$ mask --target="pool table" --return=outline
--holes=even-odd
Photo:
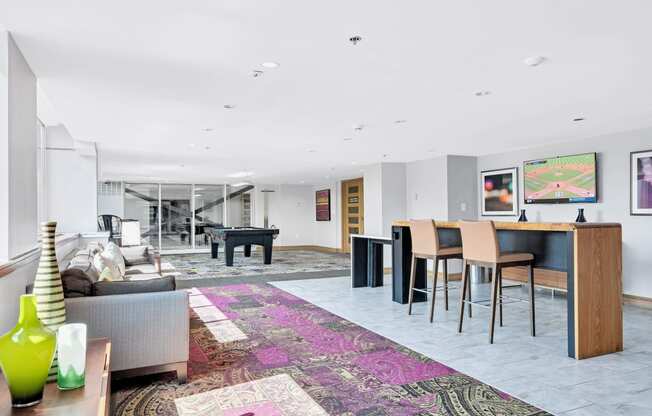
[[[244,246],[244,253],[245,257],[251,257],[251,245],[258,245],[263,246],[264,250],[264,264],[271,264],[272,254],[272,246],[274,237],[279,234],[279,230],[274,228],[269,229],[253,227],[233,227],[229,228],[207,228],[206,233],[211,240],[211,258],[218,258],[218,252],[219,244],[224,244],[225,254],[226,266],[233,266],[234,247]]]

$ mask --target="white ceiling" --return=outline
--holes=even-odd
[[[75,139],[98,141],[104,178],[219,182],[234,171],[253,171],[255,182],[323,182],[329,178],[355,176],[363,165],[382,161],[401,162],[449,154],[480,155],[582,138],[652,125],[651,75],[652,3],[648,0],[551,0],[455,1],[315,0],[71,1],[3,0],[0,4],[0,22],[12,32],[57,113]],[[524,57],[543,54],[548,60],[534,69],[523,64]],[[259,65],[267,60],[281,63],[278,69],[264,69]],[[347,39],[355,34],[364,39],[355,47]],[[255,68],[266,72],[257,79],[250,75]],[[477,90],[492,91],[487,97],[475,97]],[[353,132],[358,123],[366,126],[362,132]],[[572,122],[578,115],[587,118],[582,122]],[[224,104],[237,106],[226,111]]]

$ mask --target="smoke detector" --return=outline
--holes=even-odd
[[[358,44],[362,39],[362,37],[358,35],[357,35],[350,37],[349,40],[354,46]]]
[[[524,59],[523,63],[528,66],[531,67],[535,67],[543,63],[546,59],[545,57],[541,56],[534,56]]]

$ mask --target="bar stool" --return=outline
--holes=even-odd
[[[410,229],[412,244],[411,274],[410,278],[408,308],[408,314],[411,314],[414,290],[425,293],[431,293],[430,318],[430,322],[433,322],[436,292],[440,290],[444,290],[445,308],[448,311],[448,268],[447,263],[448,259],[462,259],[462,247],[440,247],[437,229],[433,220],[429,219],[423,220],[410,220]],[[415,288],[416,268],[417,259],[432,259],[434,263],[434,281],[432,290]],[[444,283],[443,287],[437,288],[438,272],[438,264],[441,259],[443,262],[443,267]]]
[[[466,303],[491,308],[489,335],[489,343],[493,343],[496,305],[500,308],[500,326],[502,326],[502,305],[510,302],[504,302],[504,298],[516,301],[529,302],[529,307],[531,336],[535,336],[535,313],[533,267],[534,263],[534,256],[530,253],[500,253],[496,230],[493,221],[480,221],[476,222],[460,221],[459,225],[461,234],[464,256],[463,274],[458,330],[461,334],[464,314],[464,307]],[[529,301],[516,298],[509,298],[502,295],[502,267],[528,266]],[[489,268],[489,276],[491,280],[491,299],[473,301],[466,299],[467,285],[470,289],[469,277],[470,267],[472,265]],[[495,276],[491,279],[493,269]],[[485,303],[490,300],[489,306]]]

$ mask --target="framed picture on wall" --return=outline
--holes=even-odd
[[[481,172],[481,187],[482,191],[481,200],[481,216],[518,216],[518,169],[514,167],[505,169],[486,171]]]
[[[329,189],[316,191],[316,221],[331,221],[330,200],[330,188]]]
[[[630,209],[631,215],[652,215],[652,150],[632,152],[630,156]]]

